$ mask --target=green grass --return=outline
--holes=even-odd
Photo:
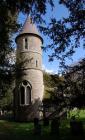
[[[76,116],[74,117],[78,118],[82,120],[85,120],[85,109],[80,109],[82,110],[76,109],[78,110],[71,110],[69,113],[71,119],[72,116]]]
[[[42,127],[42,134],[41,136],[35,135],[34,135],[33,131],[34,127],[33,129],[33,123],[25,123],[11,122],[3,120],[0,120],[0,140],[39,140],[37,139],[44,140],[57,140],[55,139],[60,140],[76,140],[74,139],[80,140],[84,139],[85,136],[81,137],[83,136],[79,137],[80,136],[76,137],[78,136],[75,137],[71,136],[69,122],[69,120],[63,120],[61,121],[60,130],[60,135],[58,138],[57,135],[51,135],[50,133],[50,129],[49,125],[48,127],[43,127],[43,124]]]
[[[33,132],[34,128],[33,123],[23,123],[8,121],[4,120],[0,120],[0,140],[39,140],[37,139],[42,140],[46,140],[44,139],[49,140],[81,140],[85,139],[85,135],[81,136],[72,136],[70,130],[70,126],[69,119],[63,119],[65,120],[61,120],[60,123],[60,133],[59,137],[56,135],[51,135],[50,130],[50,126],[46,127],[45,128],[41,122],[42,126],[42,132],[41,136],[35,135],[34,134],[34,130]],[[82,111],[79,111],[79,118],[77,118],[83,121],[84,129],[84,133],[85,131],[85,112],[84,110],[80,110]],[[71,116],[74,115],[76,115],[74,111],[73,113],[71,110],[70,114],[71,112]]]

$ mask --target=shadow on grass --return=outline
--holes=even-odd
[[[56,134],[54,135],[53,136],[50,132],[50,126],[46,126],[45,128],[42,124],[42,131],[41,135],[35,135],[34,132],[34,128],[33,123],[29,122],[31,123],[22,123],[11,121],[4,120],[0,120],[0,140],[29,140],[27,139],[32,140],[46,140],[44,139],[49,140],[83,140],[85,139],[85,135],[79,136],[72,136],[70,132],[69,120],[67,121],[68,120],[61,121],[60,129],[60,133],[58,137]]]

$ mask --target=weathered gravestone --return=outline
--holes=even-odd
[[[43,125],[45,126],[49,126],[49,119],[48,118],[44,118],[43,121]]]
[[[58,117],[56,120],[56,118],[52,120],[51,123],[51,134],[59,135],[59,127],[60,123]]]
[[[37,135],[41,135],[41,124],[39,124],[39,119],[38,118],[34,118],[34,134]]]
[[[83,133],[83,124],[80,120],[76,120],[75,117],[72,117],[70,122],[70,126],[71,132],[73,135],[82,135]]]

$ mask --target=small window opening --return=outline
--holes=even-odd
[[[36,68],[38,65],[38,61],[36,59]]]
[[[28,41],[26,37],[25,40],[25,49],[28,49]]]

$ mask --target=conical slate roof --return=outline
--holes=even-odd
[[[31,33],[39,35],[39,33],[35,25],[33,24],[32,19],[31,17],[28,17],[25,22],[21,31],[20,34],[27,33]]]
[[[27,18],[24,24],[20,33],[16,38],[16,41],[18,37],[23,35],[26,34],[31,34],[39,37],[42,41],[43,43],[43,40],[39,33],[37,28],[36,27],[34,23],[33,25],[32,18],[31,17],[27,17]]]

